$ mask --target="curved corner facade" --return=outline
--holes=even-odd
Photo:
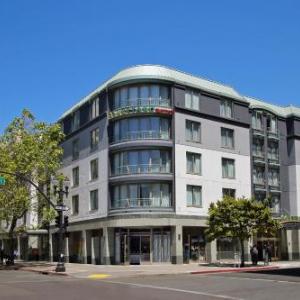
[[[186,262],[195,261],[212,261],[222,254],[235,249],[235,241],[222,240],[208,243],[205,236],[206,219],[209,205],[226,195],[237,197],[256,197],[260,199],[270,198],[274,213],[279,213],[282,209],[297,210],[297,185],[288,180],[290,175],[298,175],[296,150],[297,146],[298,121],[292,112],[277,115],[267,107],[257,105],[259,101],[242,96],[230,87],[161,66],[137,66],[121,71],[65,113],[59,120],[66,135],[63,145],[64,151],[62,172],[71,179],[71,189],[67,204],[71,208],[68,233],[66,240],[66,259],[70,262],[79,262],[101,264]],[[52,239],[53,259],[57,257],[55,231],[52,227]],[[279,238],[274,245],[279,256],[280,243]],[[262,242],[264,237],[253,237]]]

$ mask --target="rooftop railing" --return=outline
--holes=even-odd
[[[113,201],[111,209],[135,209],[154,208],[171,208],[171,199],[166,197],[167,198],[162,198],[158,197],[158,198],[153,197],[151,198],[135,198],[125,199],[115,200]]]

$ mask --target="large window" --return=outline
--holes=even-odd
[[[90,146],[91,150],[94,150],[98,148],[99,140],[99,128],[97,128],[93,129],[90,133]]]
[[[186,172],[189,174],[197,175],[201,175],[201,154],[197,153],[186,152]]]
[[[76,167],[72,169],[72,185],[73,187],[77,187],[79,184],[79,167]]]
[[[90,161],[90,178],[91,180],[95,180],[98,179],[98,159],[94,159]]]
[[[233,117],[233,111],[232,107],[233,107],[232,101],[228,100],[223,100],[225,99],[221,100],[220,107],[220,114],[222,117],[231,118]]]
[[[73,131],[77,130],[80,126],[80,111],[78,110],[73,114],[72,119],[72,131]]]
[[[262,157],[260,158],[264,157],[263,141],[261,139],[255,138],[254,137],[252,147],[253,155],[257,157]]]
[[[168,118],[152,117],[140,117],[136,118],[130,118],[119,120],[114,122],[113,127],[113,135],[112,140],[113,142],[134,140],[145,139],[170,139],[170,121]]]
[[[268,144],[268,159],[274,161],[279,161],[279,157],[278,144],[277,142],[273,142],[269,141]]]
[[[264,167],[255,166],[253,170],[253,180],[254,184],[263,185],[265,184],[265,172]]]
[[[268,183],[271,187],[272,186],[278,187],[279,185],[280,180],[279,177],[279,170],[277,169],[269,169],[268,172]]]
[[[169,91],[168,87],[162,85],[154,84],[145,84],[143,85],[131,86],[127,87],[123,87],[118,89],[114,91],[113,106],[113,110],[126,107],[139,106],[148,106],[152,107],[159,106],[168,107],[170,106]]]
[[[191,185],[187,185],[186,189],[187,195],[187,206],[190,207],[202,207],[202,187],[200,186]]]
[[[188,90],[185,93],[185,107],[191,109],[196,110],[200,110],[200,97],[199,93],[194,91]]]
[[[72,215],[77,215],[79,212],[79,195],[73,195],[72,198]]]
[[[261,130],[263,129],[262,120],[262,112],[257,111],[253,111],[252,116],[252,128],[254,129]]]
[[[277,120],[275,116],[271,115],[267,115],[267,130],[272,133],[277,133]]]
[[[161,183],[141,183],[137,184],[127,184],[114,186],[112,190],[112,205],[111,205],[113,209],[124,208],[141,208],[150,207],[154,208],[167,207],[171,207],[171,188],[169,184]]]
[[[91,101],[90,108],[90,119],[93,119],[99,116],[99,99],[98,97],[96,98]]]
[[[187,120],[186,121],[186,141],[195,142],[200,142],[201,140],[201,124],[198,122]]]
[[[98,210],[98,189],[90,191],[90,209],[91,211],[96,210]]]
[[[126,151],[113,154],[112,161],[112,171],[113,175],[129,174],[146,173],[171,173],[171,155],[170,151],[156,149],[158,150],[146,150]]]
[[[72,159],[74,160],[79,158],[79,139],[75,139],[74,141],[73,139],[72,146]]]
[[[221,143],[222,147],[227,148],[233,149],[234,147],[234,130],[226,128],[221,128]]]
[[[222,176],[223,178],[227,178],[231,179],[235,178],[235,161],[233,159],[223,158],[222,159]]]

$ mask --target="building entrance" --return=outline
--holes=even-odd
[[[129,251],[130,261],[133,262],[137,261],[138,262],[150,262],[150,235],[134,235],[129,237]]]

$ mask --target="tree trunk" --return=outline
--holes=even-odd
[[[240,239],[241,253],[241,263],[240,267],[244,267],[245,265],[245,260],[244,245],[244,240],[242,239]]]
[[[17,221],[17,219],[13,217],[8,234],[9,240],[9,247],[8,260],[7,264],[12,265],[14,265],[14,252],[15,248],[14,241],[14,231],[16,227]]]

